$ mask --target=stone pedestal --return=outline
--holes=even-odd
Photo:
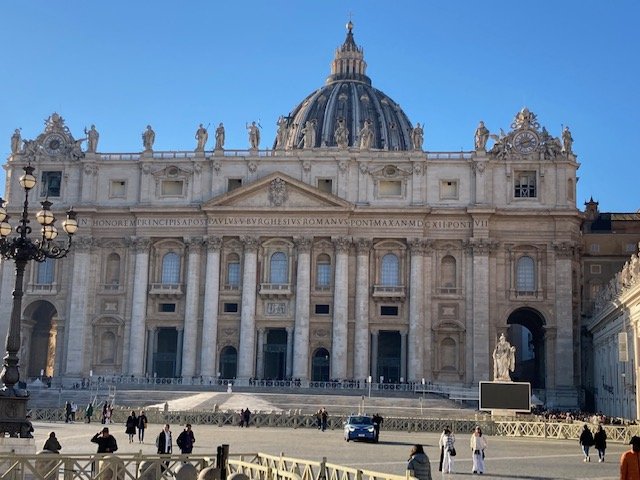
[[[26,418],[27,410],[27,404],[29,397],[27,391],[15,389],[10,392],[16,392],[19,394],[9,394],[10,390],[4,390],[0,392],[0,440],[3,433],[7,434],[11,437],[26,437],[31,435],[29,431],[30,425]]]

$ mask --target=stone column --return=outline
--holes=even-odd
[[[244,237],[241,239],[244,244],[244,253],[241,316],[240,327],[240,339],[238,361],[238,378],[243,379],[247,379],[255,376],[255,342],[256,334],[255,329],[257,265],[257,255],[259,244],[258,238],[252,237]]]
[[[259,380],[264,378],[264,354],[265,332],[265,328],[260,328],[256,330],[258,335],[257,338],[257,372],[256,376]]]
[[[424,366],[424,351],[423,347],[424,343],[424,287],[423,283],[424,275],[424,253],[425,245],[422,239],[412,239],[409,243],[411,256],[410,261],[409,304],[409,341],[407,346],[408,352],[403,349],[402,353],[406,355],[408,353],[409,360],[407,374],[404,378],[409,381],[419,381],[423,378]],[[402,339],[406,342],[407,339],[405,335]]]
[[[334,291],[332,341],[331,364],[331,379],[345,379],[347,376],[347,341],[348,327],[347,323],[348,319],[348,258],[351,241],[347,238],[341,237],[333,240],[336,252]]]
[[[146,371],[151,377],[154,369],[153,358],[155,349],[155,345],[157,336],[157,327],[150,327],[147,331],[147,352],[146,367]]]
[[[433,254],[432,241],[428,240],[424,242],[424,254],[423,258],[424,262],[423,309],[424,320],[423,329],[423,336],[424,340],[423,349],[423,370],[422,376],[428,381],[433,380],[433,370],[432,353],[435,347],[433,341],[432,327],[433,323],[433,316],[431,307],[432,301],[433,284],[435,280],[433,264]],[[416,376],[420,373],[416,371]]]
[[[378,374],[378,348],[379,330],[374,328],[371,333],[371,373],[373,383],[378,383],[379,379]]]
[[[218,308],[220,277],[220,251],[222,244],[222,239],[218,237],[209,237],[205,242],[207,253],[205,285],[203,316],[203,326],[201,352],[201,376],[206,377],[215,378],[217,373],[216,366],[217,341],[218,325]]]
[[[401,348],[400,371],[400,376],[405,382],[407,379],[407,331],[400,331],[401,339]]]
[[[184,328],[177,328],[177,346],[176,359],[175,376],[182,376],[182,360],[184,348]]]
[[[487,154],[483,151],[476,151],[474,160],[472,165],[475,175],[475,204],[487,204],[485,188],[485,183],[487,178],[484,174],[487,164]]]
[[[131,245],[134,253],[134,262],[135,266],[132,297],[131,325],[130,336],[129,373],[138,376],[143,375],[144,371],[144,348],[146,317],[148,282],[149,254],[150,240],[143,238],[134,238]]]
[[[355,319],[354,358],[354,379],[359,380],[367,378],[371,373],[369,364],[370,356],[369,346],[370,342],[369,323],[369,303],[370,299],[369,288],[369,258],[372,241],[369,239],[361,238],[356,241],[357,252],[356,265]]]
[[[69,314],[67,319],[68,327],[73,326],[67,329],[66,356],[66,362],[65,375],[85,375],[84,353],[86,349],[87,338],[90,338],[90,325],[87,321],[88,288],[90,284],[89,275],[91,265],[90,250],[94,239],[86,237],[80,237],[74,242],[73,251],[73,261],[69,305]],[[144,348],[144,330],[141,335]]]
[[[182,365],[182,376],[186,378],[195,376],[196,370],[196,356],[198,348],[198,321],[200,290],[200,268],[202,247],[203,243],[201,238],[191,238],[186,241],[188,248],[188,257],[186,287],[184,329]]]
[[[473,344],[474,348],[473,355],[473,383],[476,384],[480,381],[487,381],[491,379],[490,371],[489,326],[489,255],[490,245],[489,240],[472,238],[469,243],[473,256],[472,266],[473,274],[473,297],[472,301],[473,315]]]
[[[295,331],[291,332],[287,329],[288,334],[287,341],[287,361],[286,365],[287,375],[304,380],[309,379],[309,321],[310,299],[310,259],[311,239],[303,237],[294,239],[297,251],[297,271],[295,317]],[[292,343],[291,333],[294,333],[293,344]],[[289,349],[292,349],[291,358],[289,355]]]
[[[293,335],[295,331],[293,327],[286,327],[287,337],[286,363],[286,368],[285,372],[286,378],[293,378],[293,356],[294,340]]]
[[[555,250],[555,311],[557,331],[556,340],[556,388],[561,387],[570,388],[574,387],[574,361],[573,354],[574,348],[572,302],[572,261],[574,250],[573,245],[568,242],[558,242],[553,245]]]

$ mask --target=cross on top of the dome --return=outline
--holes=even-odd
[[[331,65],[331,74],[326,81],[327,84],[342,80],[351,80],[360,81],[371,86],[371,80],[366,75],[366,63],[364,60],[363,49],[356,44],[353,35],[353,24],[350,20],[346,25],[347,31],[347,35],[343,45],[336,50],[335,57]]]

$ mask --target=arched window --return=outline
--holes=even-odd
[[[399,286],[399,261],[397,256],[393,254],[389,253],[382,257],[381,266],[381,285],[386,286]]]
[[[457,283],[456,278],[456,261],[454,257],[449,254],[442,259],[441,264],[441,286],[445,288],[455,288]]]
[[[180,281],[180,258],[175,252],[170,252],[165,254],[162,261],[162,277],[161,284],[178,284]]]
[[[316,264],[316,288],[325,288],[331,286],[331,260],[328,254],[321,254],[317,257]]]
[[[522,256],[517,260],[516,277],[516,290],[519,292],[535,292],[535,267],[534,260],[528,256]]]
[[[112,285],[118,285],[120,282],[120,256],[116,253],[112,253],[108,256],[107,260],[105,276],[105,283]]]
[[[271,256],[270,263],[270,283],[275,284],[284,284],[288,283],[288,263],[286,254],[282,252],[276,252]]]
[[[240,262],[238,254],[232,254],[228,256],[227,269],[227,285],[234,288],[239,287],[241,283],[240,272]]]
[[[53,259],[48,258],[43,262],[39,262],[37,272],[37,284],[42,285],[49,285],[54,283],[55,265]]]

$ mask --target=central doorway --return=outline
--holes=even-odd
[[[399,383],[401,374],[401,336],[399,331],[379,331],[378,346],[377,373],[376,380],[379,381],[383,376],[383,383]]]
[[[177,358],[177,347],[178,333],[176,328],[159,328],[157,334],[157,347],[154,356],[154,366],[153,370],[156,376],[160,378],[174,378],[179,374],[176,370]]]
[[[285,380],[286,370],[287,331],[283,328],[281,329],[269,329],[266,333],[266,343],[264,347],[264,379],[275,380]]]

